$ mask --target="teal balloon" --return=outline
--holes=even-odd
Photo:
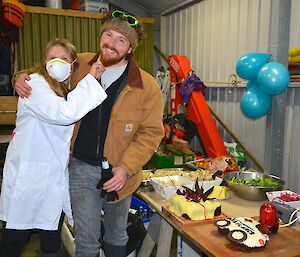
[[[281,63],[275,62],[272,62],[265,64],[260,70],[257,77],[257,83],[260,89],[266,93],[267,94],[272,95],[276,95],[281,93],[287,88],[289,84],[290,76],[288,69],[283,65]]]
[[[260,90],[257,86],[253,86],[243,93],[243,94],[240,101],[240,107],[243,114],[247,117],[253,119],[257,119],[265,115],[269,110],[271,106],[272,100],[271,96],[267,94]]]
[[[241,57],[238,61],[236,65],[236,71],[238,75],[242,78],[248,80],[252,80],[257,78],[258,73],[262,66],[269,62],[270,58],[271,58],[271,54],[265,53],[250,53]]]
[[[255,86],[257,86],[256,81],[257,80],[249,80],[246,85],[246,88],[247,90]]]

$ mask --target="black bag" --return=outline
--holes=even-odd
[[[127,243],[127,255],[128,255],[135,250],[139,250],[145,237],[147,232],[143,224],[143,222],[139,216],[131,213],[129,213],[128,216],[128,224],[127,231],[129,238],[128,242]],[[101,248],[103,249],[104,235],[105,234],[103,221],[101,221],[101,237],[99,240],[101,244]]]

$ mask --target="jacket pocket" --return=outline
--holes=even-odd
[[[34,198],[38,196],[42,197],[46,191],[49,179],[49,165],[45,163],[42,163],[25,161],[20,165],[16,186],[19,192],[25,195],[30,198],[31,193],[33,198]]]
[[[120,148],[120,152],[118,153],[121,153],[126,150],[128,146],[133,139],[142,121],[142,110],[130,110],[130,109],[125,112],[123,111],[118,112],[118,113],[114,122],[113,128],[114,128],[113,140],[114,142],[118,142],[118,147]]]
[[[49,202],[47,198],[47,192],[50,190],[49,185],[49,165],[44,163],[39,163],[33,162],[23,161],[19,168],[14,189],[14,192],[12,196],[11,201],[10,209],[11,219],[15,221],[16,224],[28,224],[25,226],[32,226],[32,224],[51,224],[52,221],[48,219],[51,209],[45,209]]]
[[[140,110],[132,111],[134,110],[129,110],[126,112],[119,112],[117,115],[116,124],[118,132],[119,135],[126,138],[131,138],[137,130],[142,120],[142,111]]]

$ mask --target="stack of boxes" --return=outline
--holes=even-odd
[[[165,144],[161,145],[160,149],[155,152],[149,162],[145,165],[144,169],[159,168],[178,168],[183,166],[188,162],[194,160],[195,156],[195,153],[191,151],[188,147],[188,142],[184,140],[178,139],[174,139],[172,143],[173,144]]]

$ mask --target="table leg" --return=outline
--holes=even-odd
[[[141,247],[139,252],[138,257],[150,257],[152,251],[155,245],[155,243],[151,237],[149,233],[147,233],[145,239],[144,237],[143,243]]]
[[[144,240],[138,255],[138,257],[149,257],[155,245],[156,243],[157,245],[157,252],[156,256],[159,257],[167,257],[170,255],[170,251],[173,231],[173,227],[165,220],[159,215],[157,213],[156,215],[152,217],[151,221],[148,227],[148,231],[146,236]]]
[[[159,257],[166,257],[170,256],[171,242],[172,240],[173,228],[166,220],[162,218],[160,230],[159,240],[158,243],[157,252],[156,256]]]

